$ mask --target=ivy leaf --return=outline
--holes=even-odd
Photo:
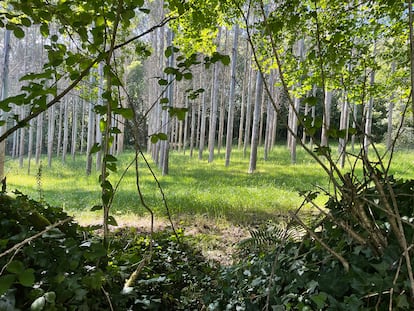
[[[9,265],[8,264],[6,270],[11,273],[18,274],[22,273],[24,270],[24,266],[22,262],[17,260],[14,261],[12,261]]]
[[[15,280],[15,275],[11,274],[7,274],[7,275],[0,276],[0,296],[6,292],[11,286]]]
[[[28,287],[34,286],[33,285],[35,281],[34,270],[35,269],[31,269],[31,268],[24,271],[18,275],[18,279],[21,285]]]

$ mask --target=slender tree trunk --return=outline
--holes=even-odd
[[[323,122],[321,138],[321,146],[328,146],[328,133],[330,126],[331,110],[332,96],[332,92],[327,90],[325,93],[324,110],[323,118]]]
[[[161,147],[163,150],[163,157],[161,160],[162,167],[161,167],[163,177],[169,173],[169,141],[168,139],[161,142]],[[167,92],[167,96],[170,105],[173,105],[174,85],[173,81],[173,77],[170,73],[167,78],[168,84]],[[164,109],[163,114],[163,131],[169,138],[171,134],[171,128],[169,122],[170,117],[168,111]],[[171,46],[173,42],[173,33],[171,29],[169,29],[167,35],[167,42],[168,46]],[[173,67],[174,63],[174,53],[171,53],[167,63],[169,67]]]
[[[2,73],[2,82],[1,95],[0,100],[5,100],[8,96],[8,89],[9,67],[10,43],[10,37],[11,33],[10,29],[5,31],[4,46],[3,68]],[[0,180],[5,177],[5,173],[4,168],[5,160],[6,140],[0,141]],[[6,120],[6,124],[0,127],[0,136],[4,134],[7,126],[7,114],[3,111],[0,119]]]
[[[49,166],[50,168],[52,164],[53,148],[54,139],[55,125],[55,106],[53,106],[49,108],[48,113],[48,127],[47,146],[48,168]]]
[[[247,148],[249,145],[249,140],[251,137],[250,132],[251,134],[251,126],[252,112],[251,114],[252,106],[251,99],[253,90],[252,89],[253,85],[252,87],[253,72],[251,68],[250,66],[249,72],[250,71],[248,80],[246,104],[246,122],[245,129],[243,153],[243,157],[246,157]]]
[[[31,164],[31,160],[33,152],[33,135],[34,119],[32,119],[29,123],[29,130],[28,147],[28,174],[30,174]]]
[[[64,108],[64,105],[61,101],[59,104],[58,127],[58,133],[56,151],[56,156],[59,157],[62,144],[62,139],[61,141],[62,135],[62,124],[63,124],[62,120]],[[64,100],[66,100],[65,98]]]
[[[372,115],[373,109],[374,99],[373,95],[370,95],[370,100],[369,98],[368,104],[365,108],[365,118],[364,139],[364,147],[366,154],[368,151],[369,146],[371,143],[371,139],[372,119]],[[370,83],[371,87],[374,85],[375,81],[375,72],[376,71],[372,70],[370,76]]]
[[[68,99],[64,101],[64,105],[63,124],[63,137],[62,156],[62,161],[63,163],[66,162],[66,158],[68,146],[69,122],[69,118],[68,113],[69,115],[68,107],[68,103],[69,99]]]
[[[341,168],[344,168],[346,155],[346,146],[348,142],[348,138],[349,118],[349,109],[348,96],[346,90],[343,97],[343,101],[341,107],[340,127],[340,131],[341,130],[346,132],[344,137],[339,139],[339,144],[340,164]]]
[[[75,160],[76,155],[76,151],[78,134],[78,104],[76,100],[73,102],[72,119],[72,132],[71,151],[71,155],[73,160]]]
[[[86,153],[86,174],[90,176],[92,169],[92,157],[91,150],[95,142],[94,140],[95,134],[95,124],[94,105],[92,99],[92,98],[89,99],[88,112],[87,138]],[[90,79],[90,84],[93,85],[93,77],[91,74]]]
[[[219,73],[220,71],[219,63],[218,62],[213,65],[214,70],[212,91],[211,102],[210,118],[209,127],[208,144],[209,154],[208,162],[210,163],[213,161],[214,157],[215,140],[216,134],[217,117],[218,103]],[[221,28],[219,29],[217,40],[219,46],[221,37]]]
[[[81,123],[80,144],[79,150],[80,154],[83,154],[84,150],[85,134],[85,127],[86,109],[86,104],[84,99],[81,99]]]
[[[25,137],[26,129],[24,126],[20,131],[20,137],[19,156],[19,167],[22,168],[23,166],[24,157],[25,147]],[[25,107],[23,106],[21,107],[20,108],[20,113],[22,120],[25,116]]]
[[[393,120],[394,100],[394,92],[391,96],[391,98],[389,100],[388,112],[387,121],[387,138],[386,142],[387,150],[390,150],[392,146],[393,138]],[[395,71],[395,62],[393,62],[391,66],[391,72],[394,73]],[[414,110],[413,113],[414,115]]]
[[[104,75],[103,68],[104,70],[104,65],[101,61],[98,66],[98,86],[97,103],[100,107],[104,104],[102,96],[104,87]],[[102,132],[100,128],[101,118],[101,117],[97,112],[96,116],[96,120],[95,123],[96,127],[95,131],[96,137],[95,142],[101,146],[102,146]],[[99,171],[101,170],[102,162],[102,153],[100,149],[96,154],[96,170]]]
[[[240,150],[242,146],[243,142],[244,125],[245,121],[246,109],[246,96],[248,85],[250,69],[251,54],[251,50],[249,48],[249,43],[247,39],[246,42],[246,47],[247,55],[245,63],[244,72],[244,77],[242,83],[242,90],[241,103],[240,122],[239,126],[238,145],[238,149]]]
[[[257,158],[257,153],[259,137],[259,125],[260,119],[263,90],[263,78],[259,70],[256,75],[256,90],[255,103],[253,117],[253,121],[251,141],[251,149],[249,167],[248,173],[252,173],[256,170]]]
[[[237,51],[238,46],[238,42],[239,30],[238,23],[234,27],[234,32],[232,54],[231,76],[230,85],[229,103],[228,110],[227,132],[226,135],[226,147],[225,166],[229,166],[232,148],[233,138],[234,109],[235,96],[236,80]]]
[[[199,146],[198,159],[201,160],[202,160],[202,156],[204,149],[205,145],[206,127],[206,99],[205,92],[202,93],[201,107],[202,105],[201,112],[201,116],[200,131]]]

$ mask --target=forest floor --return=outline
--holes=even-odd
[[[233,264],[234,256],[237,252],[239,242],[250,236],[248,227],[240,225],[236,226],[225,222],[196,216],[191,218],[185,217],[178,221],[174,221],[174,228],[177,230],[183,230],[185,236],[189,238],[189,242],[194,244],[202,253],[207,259],[215,261],[225,266]],[[112,231],[122,228],[134,228],[140,233],[146,234],[151,232],[151,222],[149,218],[130,214],[132,215],[119,215],[116,219],[118,226],[109,226]],[[82,226],[97,225],[102,223],[101,219],[88,212],[82,212],[74,216],[76,221]],[[156,218],[154,221],[154,232],[171,229],[171,224],[167,218]]]

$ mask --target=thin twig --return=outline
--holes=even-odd
[[[317,241],[323,247],[336,258],[340,261],[344,268],[347,273],[349,270],[349,264],[348,262],[343,256],[336,252],[331,248],[320,238],[316,235],[314,231],[307,226],[296,214],[292,213],[290,213],[290,214],[295,221],[305,229],[309,235]]]
[[[44,234],[52,229],[57,227],[67,222],[71,221],[74,217],[69,217],[65,219],[46,227],[45,229],[38,233],[18,243],[9,249],[0,254],[0,258],[1,258],[21,248],[25,245],[36,239],[40,237]]]

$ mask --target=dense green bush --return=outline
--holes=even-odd
[[[372,218],[376,220],[376,224],[387,237],[388,242],[387,246],[380,255],[374,252],[372,247],[358,243],[334,221],[339,218],[346,222],[362,235],[367,234],[356,225],[344,201],[331,199],[327,204],[333,218],[327,217],[318,224],[317,237],[335,252],[341,255],[350,265],[347,273],[341,263],[324,247],[310,235],[306,235],[300,242],[290,239],[282,239],[281,235],[273,235],[275,244],[273,248],[269,248],[268,240],[262,248],[245,242],[242,254],[250,253],[247,258],[241,259],[239,263],[222,271],[218,286],[223,290],[209,301],[209,309],[214,310],[260,310],[266,307],[270,310],[387,310],[413,310],[414,304],[410,297],[411,290],[401,250],[387,223],[387,214],[381,209],[371,209]],[[385,194],[395,198],[401,214],[406,221],[404,228],[407,239],[411,242],[414,237],[413,223],[414,219],[414,180],[404,181],[389,180],[392,189]],[[376,202],[380,201],[375,187],[371,187],[358,194]],[[256,232],[257,237],[270,236],[266,231],[261,234]],[[257,243],[262,243],[264,239],[260,238]]]
[[[203,291],[210,287],[211,281],[210,275],[216,271],[202,256],[187,244],[177,241],[177,237],[166,230],[153,235],[152,253],[149,258],[151,237],[127,228],[114,232],[108,250],[104,247],[100,236],[91,232],[88,228],[82,228],[71,220],[58,227],[47,231],[39,237],[25,244],[15,252],[8,253],[0,258],[0,310],[110,310],[110,305],[116,310],[180,310],[196,309],[203,305],[202,299]],[[40,232],[50,225],[69,217],[60,209],[34,201],[20,193],[14,198],[1,193],[0,198],[0,254],[28,238]],[[141,262],[148,258],[134,283],[128,291],[123,290],[125,282]],[[183,238],[183,234],[179,232],[179,237]]]

